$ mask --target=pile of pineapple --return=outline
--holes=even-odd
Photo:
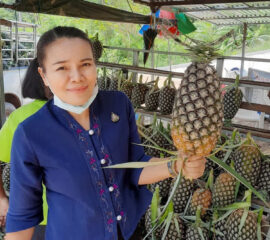
[[[235,240],[253,240],[257,239],[258,229],[258,225],[261,226],[261,217],[257,210],[251,208],[251,197],[246,197],[246,190],[248,189],[230,174],[209,159],[207,160],[207,167],[204,176],[198,180],[190,180],[183,177],[175,190],[173,190],[176,180],[167,179],[148,186],[153,193],[158,189],[159,193],[159,203],[156,220],[151,220],[151,205],[142,220],[145,224],[144,235],[149,235],[148,239],[152,239],[152,234],[157,239],[187,239],[185,240],[200,239]],[[242,139],[237,131],[234,131],[231,136],[222,135],[218,140],[218,144],[211,154],[224,162],[242,176],[268,199],[270,199],[270,158],[263,156],[260,150],[251,137],[247,134],[247,139]],[[170,124],[166,127],[155,119],[153,124],[144,128],[140,122],[138,126],[146,153],[154,157],[166,157],[171,152],[175,150],[170,133]],[[161,213],[168,199],[173,194],[171,201],[173,207],[171,214],[164,217]],[[157,146],[161,146],[160,150]],[[261,239],[265,239],[263,235]]]
[[[158,84],[159,82],[159,76],[154,82],[148,82],[147,80],[143,80],[143,75],[141,75],[136,83],[132,82],[133,76],[132,72],[129,77],[124,77],[120,71],[113,73],[110,78],[109,75],[104,67],[102,73],[98,78],[98,85],[100,90],[121,91],[125,93],[131,101],[134,108],[142,108],[148,111],[156,112],[160,112],[161,114],[168,115],[172,113],[173,106],[176,92],[176,88],[170,74],[164,83],[162,88],[159,88]]]

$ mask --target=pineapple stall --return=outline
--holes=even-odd
[[[269,153],[270,129],[255,127],[232,121],[240,109],[258,111],[270,115],[270,105],[246,101],[242,88],[270,90],[270,82],[256,81],[242,78],[245,61],[254,61],[245,57],[245,30],[248,24],[270,24],[270,5],[269,1],[249,0],[242,1],[236,0],[186,0],[178,1],[134,0],[134,2],[149,6],[152,12],[152,16],[144,16],[110,9],[110,20],[121,22],[124,13],[125,22],[140,24],[152,24],[144,34],[145,49],[126,49],[117,47],[103,46],[97,36],[93,39],[97,58],[101,56],[104,49],[108,51],[118,49],[133,52],[133,65],[129,65],[100,61],[96,63],[100,69],[98,81],[99,88],[112,91],[117,90],[123,91],[130,99],[138,116],[137,122],[141,140],[147,154],[154,157],[175,157],[178,151],[191,155],[204,156],[208,159],[204,176],[197,180],[185,179],[181,173],[174,179],[168,179],[149,186],[154,195],[151,205],[140,223],[140,227],[146,239],[161,239],[169,240],[180,239],[195,240],[199,239],[236,240],[270,239],[269,227],[270,221],[270,158]],[[172,21],[161,21],[155,17],[155,12],[162,7],[169,11],[173,8],[191,18],[207,21],[219,25],[243,25],[243,42],[242,55],[238,57],[223,57],[218,54],[218,45],[226,39],[232,37],[233,31],[212,42],[189,38],[184,42],[168,30],[167,25],[176,23]],[[145,63],[149,54],[152,56],[157,52],[161,54],[184,55],[182,53],[156,51],[153,47],[157,32],[155,27],[159,24],[163,32],[169,39],[185,46],[189,52],[185,53],[192,62],[183,73],[171,71],[152,68],[138,66],[138,54],[143,53]],[[234,78],[223,77],[223,67],[225,59],[241,60],[240,74]],[[69,7],[48,11],[49,1],[45,1],[48,5],[38,10],[47,13],[108,20],[100,17],[96,12],[93,16],[76,14],[68,11]],[[36,11],[33,6],[17,5],[16,10],[30,12]],[[269,59],[255,59],[255,61],[269,62]],[[75,6],[86,6],[83,0]],[[222,84],[228,85],[224,89],[220,89]],[[216,67],[211,63],[216,59]],[[145,75],[152,76],[147,81]],[[160,83],[161,77],[163,82],[162,88]]]

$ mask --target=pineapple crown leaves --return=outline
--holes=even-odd
[[[209,174],[205,188],[206,189],[211,189],[209,190],[213,191],[213,187],[214,183],[213,185],[214,180],[213,169],[211,169]]]
[[[157,222],[155,222],[158,217],[158,209],[160,204],[159,191],[159,187],[156,187],[155,192],[154,192],[151,204],[151,219],[152,227],[154,227],[156,223]]]
[[[152,87],[149,92],[149,94],[151,94],[155,92],[159,91],[158,82],[159,82],[159,78],[158,76],[154,82],[154,85]]]

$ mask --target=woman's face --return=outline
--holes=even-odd
[[[40,68],[38,70],[46,86],[49,86],[53,93],[63,101],[76,106],[85,104],[92,94],[97,78],[96,67],[91,47],[88,42],[79,38],[60,38],[46,47],[45,52],[46,55],[43,63],[44,69]]]

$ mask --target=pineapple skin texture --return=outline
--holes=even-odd
[[[216,71],[212,65],[201,63],[192,63],[185,72],[184,77],[176,94],[173,110],[172,123],[172,129],[171,133],[174,144],[179,151],[184,153],[189,156],[199,156],[203,157],[208,155],[214,148],[219,137],[222,128],[223,110],[222,95],[220,87],[220,83]]]

